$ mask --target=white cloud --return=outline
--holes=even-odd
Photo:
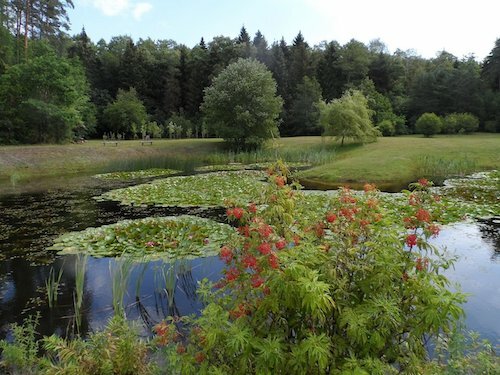
[[[93,0],[92,2],[93,6],[100,10],[104,15],[109,16],[115,16],[124,12],[130,8],[130,4],[129,0]]]
[[[91,5],[97,9],[105,15],[111,17],[119,15],[132,15],[135,20],[140,20],[144,14],[150,11],[153,7],[151,3],[147,2],[134,2],[130,0],[81,0],[83,5]]]
[[[133,11],[132,12],[133,16],[136,20],[140,20],[142,17],[142,15],[148,12],[152,9],[152,5],[150,3],[140,2],[142,3],[137,3],[134,7]]]

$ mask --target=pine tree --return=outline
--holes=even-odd
[[[491,88],[492,90],[496,92],[500,91],[500,39],[497,39],[494,47],[488,56],[485,58],[482,69],[482,76],[483,78]]]
[[[267,41],[260,31],[261,30],[258,30],[255,35],[254,39],[253,40],[253,45],[255,49],[255,58],[259,61],[265,64],[269,69],[270,65],[269,56],[268,45]]]

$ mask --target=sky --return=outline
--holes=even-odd
[[[260,30],[270,44],[283,38],[290,44],[300,30],[309,44],[313,46],[325,41],[335,40],[343,45],[353,38],[366,44],[372,40],[380,39],[392,54],[396,49],[411,50],[417,55],[427,58],[435,57],[438,52],[444,50],[460,58],[473,54],[479,62],[489,54],[500,35],[498,16],[500,9],[500,1],[494,0],[269,0],[74,0],[75,9],[68,11],[72,26],[69,34],[79,33],[83,26],[91,39],[96,42],[102,38],[108,42],[112,36],[127,35],[136,40],[140,38],[167,39],[192,47],[198,43],[203,36],[207,43],[215,36],[237,37],[242,26],[246,28],[252,39],[256,31]]]

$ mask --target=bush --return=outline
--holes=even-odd
[[[477,117],[469,113],[452,113],[445,117],[443,122],[442,133],[448,134],[461,133],[471,133],[478,130],[479,126],[479,121]]]
[[[431,136],[440,132],[442,125],[442,121],[440,117],[433,113],[423,113],[416,122],[415,127],[416,133],[422,134],[426,137],[431,137]]]
[[[396,129],[394,124],[389,120],[383,120],[377,125],[377,129],[380,131],[383,136],[394,136],[396,132]]]
[[[413,186],[416,190],[408,195],[409,204],[405,209],[404,225],[385,216],[378,202],[378,192],[370,185],[365,186],[365,195],[358,195],[344,188],[316,220],[307,222],[297,206],[304,197],[287,185],[287,173],[271,169],[265,207],[258,208],[251,204],[247,207],[233,206],[227,210],[228,218],[239,225],[240,239],[221,248],[220,256],[226,262],[225,277],[212,289],[212,285],[205,283],[200,290],[207,304],[200,317],[180,322],[169,320],[156,327],[158,344],[163,345],[170,364],[179,373],[285,373],[289,374],[326,373],[419,373],[419,366],[426,362],[426,340],[449,331],[461,314],[462,295],[449,291],[441,270],[451,264],[426,242],[427,238],[438,234],[439,228],[432,222],[434,198],[428,191],[428,182],[423,180]],[[184,331],[185,323],[191,323],[191,332]],[[178,339],[187,335],[187,341]]]
[[[484,125],[484,131],[493,133],[497,132],[500,128],[498,125],[498,122],[494,120],[489,120],[491,121],[486,121]]]

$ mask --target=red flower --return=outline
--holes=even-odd
[[[337,215],[335,213],[329,212],[328,214],[327,212],[326,218],[327,222],[331,223],[333,222],[337,219]]]
[[[268,258],[269,264],[271,268],[275,269],[279,268],[279,261],[277,256],[273,253],[271,253]]]
[[[275,243],[276,249],[281,250],[286,247],[286,243],[285,239],[281,238],[283,239],[281,239]]]
[[[238,228],[238,232],[242,235],[246,237],[249,237],[250,235],[250,230],[248,225],[246,225]]]
[[[250,203],[248,207],[248,211],[252,213],[256,213],[257,211],[257,207],[255,203]]]
[[[315,228],[315,233],[318,237],[322,237],[325,234],[324,227],[322,222],[316,224],[314,230]]]
[[[439,235],[440,229],[438,225],[432,224],[430,225],[429,225],[427,229],[431,233],[433,237],[435,237]]]
[[[261,254],[266,255],[270,253],[271,251],[271,245],[269,243],[265,242],[259,245],[258,249]]]
[[[427,179],[423,178],[422,178],[418,180],[418,183],[423,187],[427,187],[429,185],[429,181]]]
[[[200,364],[205,361],[206,358],[204,353],[203,352],[200,352],[196,353],[195,357],[195,361],[199,364]]]
[[[363,227],[367,226],[370,222],[367,220],[363,219],[361,220],[360,221],[360,225]]]
[[[429,212],[424,209],[420,208],[417,212],[416,214],[416,218],[420,221],[425,222],[429,222],[431,218],[431,216]]]
[[[275,183],[278,185],[276,186],[283,187],[285,184],[285,180],[283,176],[278,176],[276,177],[275,178]]]
[[[245,255],[242,261],[242,264],[247,268],[255,269],[255,268],[257,264],[257,259],[252,255]]]
[[[406,239],[406,243],[408,247],[412,247],[417,245],[417,238],[416,234],[409,234]]]
[[[233,216],[237,219],[239,220],[244,214],[244,209],[239,207],[235,207],[233,210]]]
[[[228,282],[231,282],[235,280],[239,277],[240,273],[236,268],[230,268],[230,269],[226,271],[226,278]]]
[[[167,323],[163,321],[154,326],[153,329],[158,336],[164,336],[168,331],[168,327]]]
[[[267,237],[273,233],[273,230],[271,226],[266,224],[263,224],[265,225],[259,227],[258,230],[261,236],[266,237]]]
[[[177,347],[177,352],[178,354],[182,354],[186,352],[186,348],[181,344],[180,343]]]
[[[229,217],[232,217],[233,215],[233,210],[232,208],[228,208],[226,211],[226,215]]]
[[[233,254],[232,250],[228,247],[227,246],[223,246],[220,251],[220,258],[226,262],[227,263],[231,262],[231,261],[233,258]]]
[[[294,235],[296,236],[293,236],[293,240],[295,245],[298,245],[300,242],[300,237],[298,235]]]
[[[264,279],[259,275],[258,274],[254,274],[251,279],[251,283],[253,288],[258,288],[264,283]]]
[[[404,281],[408,281],[409,277],[409,276],[406,271],[404,272],[403,272],[402,276],[402,280]]]

